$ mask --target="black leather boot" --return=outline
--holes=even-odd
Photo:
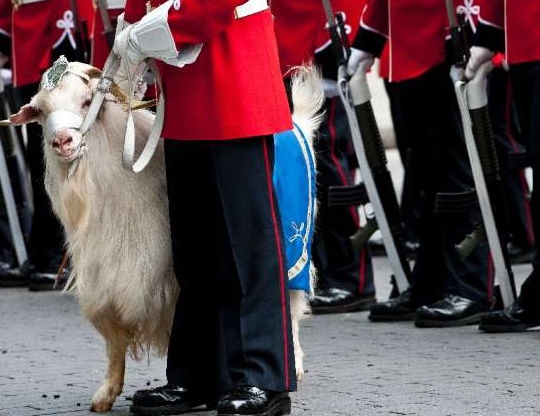
[[[423,304],[412,297],[410,290],[406,290],[400,295],[383,302],[379,302],[372,306],[368,317],[370,321],[377,322],[407,321],[415,319],[417,309]]]
[[[518,332],[523,332],[534,327],[540,326],[540,316],[535,316],[527,313],[517,300],[510,307],[503,310],[488,312],[481,319],[479,327],[480,330],[491,333]]]
[[[447,327],[468,325],[478,323],[482,315],[487,311],[489,306],[483,302],[475,301],[456,295],[448,295],[443,299],[427,306],[422,306],[417,310],[416,315],[415,326],[423,328],[438,327]]]
[[[158,416],[165,415],[174,415],[191,412],[197,410],[203,410],[206,406],[206,409],[211,410],[215,408],[214,402],[208,396],[201,392],[188,389],[170,384],[152,389],[138,390],[133,397],[133,402],[130,408],[131,413],[138,415]]]
[[[217,405],[217,410],[218,416],[269,416],[288,415],[291,411],[291,401],[287,392],[278,392],[265,390],[257,387],[243,386],[238,386],[231,391],[220,398]]]
[[[360,294],[338,288],[328,288],[317,291],[310,303],[311,312],[314,314],[320,314],[343,313],[369,310],[370,308],[376,301],[375,295],[373,293],[367,294]]]

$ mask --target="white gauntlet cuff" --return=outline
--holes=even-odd
[[[192,45],[185,47],[179,52],[176,47],[172,33],[168,24],[168,14],[169,10],[173,4],[173,0],[168,0],[142,18],[131,31],[130,36],[130,44],[142,55],[161,60],[169,64],[180,67],[195,61],[199,54],[203,44]]]

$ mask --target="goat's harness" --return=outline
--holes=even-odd
[[[77,154],[70,167],[68,176],[72,175],[76,169],[86,146],[85,136],[97,118],[106,96],[110,91],[114,81],[113,77],[117,72],[122,60],[112,51],[108,57],[88,110],[84,118],[72,112],[61,110],[51,112],[47,117],[44,124],[44,133],[46,137],[51,137],[58,128],[65,127],[79,130],[82,137],[81,141],[76,150]],[[151,159],[159,142],[164,116],[164,100],[159,75],[152,59],[148,66],[156,76],[160,94],[156,109],[156,119],[152,128],[147,142],[137,160],[134,162],[135,148],[135,129],[131,106],[131,94],[129,94],[128,109],[128,117],[126,123],[122,161],[123,167],[134,172],[139,172],[143,170]],[[54,64],[44,75],[43,88],[50,90],[56,87],[66,73],[71,73],[80,77],[88,83],[90,79],[88,75],[72,68],[66,58],[62,56]],[[131,81],[128,89],[131,89]]]

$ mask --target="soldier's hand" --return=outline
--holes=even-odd
[[[18,9],[18,8],[21,4],[21,0],[11,0],[12,5],[15,11],[16,10]]]
[[[467,63],[465,71],[465,77],[470,80],[474,77],[480,66],[486,62],[491,61],[495,54],[496,53],[487,48],[478,46],[472,46],[470,49],[470,57]]]
[[[366,71],[366,72],[370,69],[374,62],[374,57],[372,54],[356,48],[350,48],[351,54],[348,61],[347,68],[347,72],[349,76],[353,76],[359,69],[362,65],[362,70]]]

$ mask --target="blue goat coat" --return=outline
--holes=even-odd
[[[275,153],[275,158],[273,179],[280,211],[284,236],[287,269],[289,281],[289,289],[310,291],[310,265],[315,213],[316,195],[316,176],[314,155],[310,144],[299,128],[295,125],[293,130],[286,131],[274,135]]]

